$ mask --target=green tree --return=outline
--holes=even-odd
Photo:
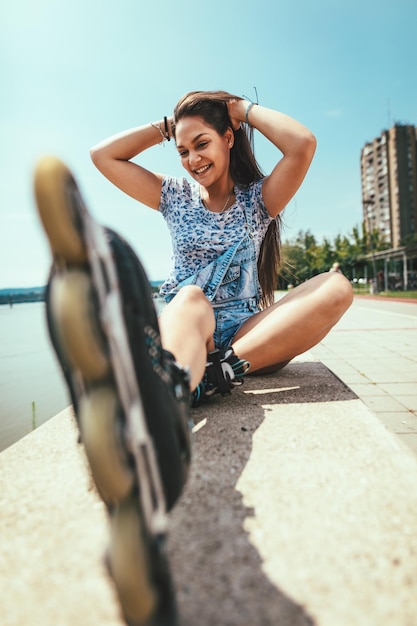
[[[279,288],[287,288],[288,284],[296,285],[317,274],[328,271],[335,262],[339,262],[342,272],[351,280],[365,273],[365,265],[369,264],[365,257],[373,251],[375,252],[389,247],[382,239],[380,232],[374,229],[370,237],[363,222],[360,227],[354,227],[348,235],[338,234],[332,242],[329,238],[324,238],[322,243],[318,243],[316,238],[310,230],[304,231],[299,231],[295,238],[284,242],[281,249],[282,265],[278,280]],[[416,245],[413,240],[409,245]]]
[[[309,269],[307,265],[305,254],[304,247],[298,243],[284,242],[281,249],[282,267],[278,279],[278,285],[280,289],[286,289],[289,284],[296,285],[306,280],[309,275]]]
[[[401,240],[401,245],[406,247],[408,252],[409,251],[413,251],[417,249],[417,233],[412,233],[407,235]]]
[[[305,232],[300,231],[297,238],[299,243],[303,246],[304,250],[305,260],[305,266],[307,274],[304,278],[306,281],[307,276],[311,276],[318,273],[317,266],[317,244],[315,236],[309,230]]]
[[[329,270],[335,261],[341,262],[335,253],[334,247],[330,241],[326,238],[324,238],[323,243],[316,248],[316,273],[321,273]]]

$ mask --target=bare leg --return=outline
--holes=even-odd
[[[251,362],[251,372],[275,366],[282,365],[319,343],[352,304],[353,294],[349,281],[341,274],[333,272],[327,272],[314,277],[293,290],[272,306],[249,319],[238,332],[232,346],[238,356]]]
[[[204,374],[206,363],[207,351],[214,349],[213,335],[215,326],[214,314],[211,305],[198,286],[187,286],[182,288],[172,301],[165,307],[159,317],[159,324],[163,347],[171,352],[182,366],[190,368],[191,379],[190,384],[191,389],[195,389],[201,380]]]

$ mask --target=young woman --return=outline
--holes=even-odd
[[[274,290],[279,263],[279,215],[301,185],[315,152],[315,139],[305,127],[286,115],[223,92],[193,92],[180,99],[172,116],[129,130],[98,145],[90,151],[94,163],[111,182],[142,203],[162,213],[172,234],[173,269],[161,289],[168,304],[157,319],[146,274],[133,250],[119,235],[96,224],[88,213],[70,170],[54,156],[41,158],[35,172],[35,192],[39,212],[52,252],[53,262],[46,295],[47,320],[51,339],[68,385],[84,447],[98,491],[107,506],[111,522],[111,537],[107,560],[127,623],[137,626],[175,625],[175,598],[163,547],[166,530],[166,511],[173,507],[186,480],[191,456],[189,434],[190,392],[195,403],[215,393],[228,393],[247,371],[257,373],[275,371],[322,339],[352,303],[351,285],[342,274],[333,271],[316,276],[274,303]],[[174,178],[146,170],[132,159],[156,144],[172,140],[188,177]],[[252,126],[276,146],[282,155],[269,175],[263,176],[255,160],[246,132]]]
[[[313,134],[297,121],[284,114],[220,91],[188,93],[179,101],[171,117],[130,130],[103,142],[91,150],[92,161],[108,179],[126,193],[152,209],[160,211],[168,223],[173,242],[174,260],[172,272],[161,289],[168,303],[159,319],[163,346],[174,354],[178,362],[191,368],[191,389],[195,389],[203,378],[208,352],[232,347],[238,358],[250,363],[250,372],[267,372],[282,367],[297,355],[309,349],[323,338],[351,304],[352,288],[343,276],[333,273],[324,273],[295,288],[277,303],[272,302],[279,262],[279,215],[301,185],[313,157],[316,144]],[[159,142],[164,141],[174,140],[182,164],[192,183],[149,171],[131,160]],[[249,127],[256,129],[283,154],[269,175],[263,177],[255,160],[246,132]],[[223,282],[215,294],[212,282],[220,278]],[[229,253],[225,269],[218,260]]]

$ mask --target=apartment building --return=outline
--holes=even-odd
[[[394,249],[401,246],[405,236],[416,232],[417,222],[417,128],[411,125],[403,125],[397,124],[390,129],[383,131],[380,136],[365,144],[361,152],[361,172],[363,215],[366,231],[379,230],[383,239]]]

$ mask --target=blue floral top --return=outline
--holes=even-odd
[[[164,295],[173,289],[181,282],[216,259],[231,246],[242,239],[246,231],[245,206],[245,194],[249,193],[251,212],[251,222],[257,254],[259,256],[259,250],[267,229],[272,219],[267,211],[262,198],[262,189],[263,179],[251,184],[247,190],[235,186],[236,199],[233,205],[223,213],[215,213],[208,210],[202,203],[199,185],[186,179],[166,176],[163,180],[160,206],[159,209],[167,223],[171,235],[173,250],[173,263],[171,272],[161,288],[161,294]]]

